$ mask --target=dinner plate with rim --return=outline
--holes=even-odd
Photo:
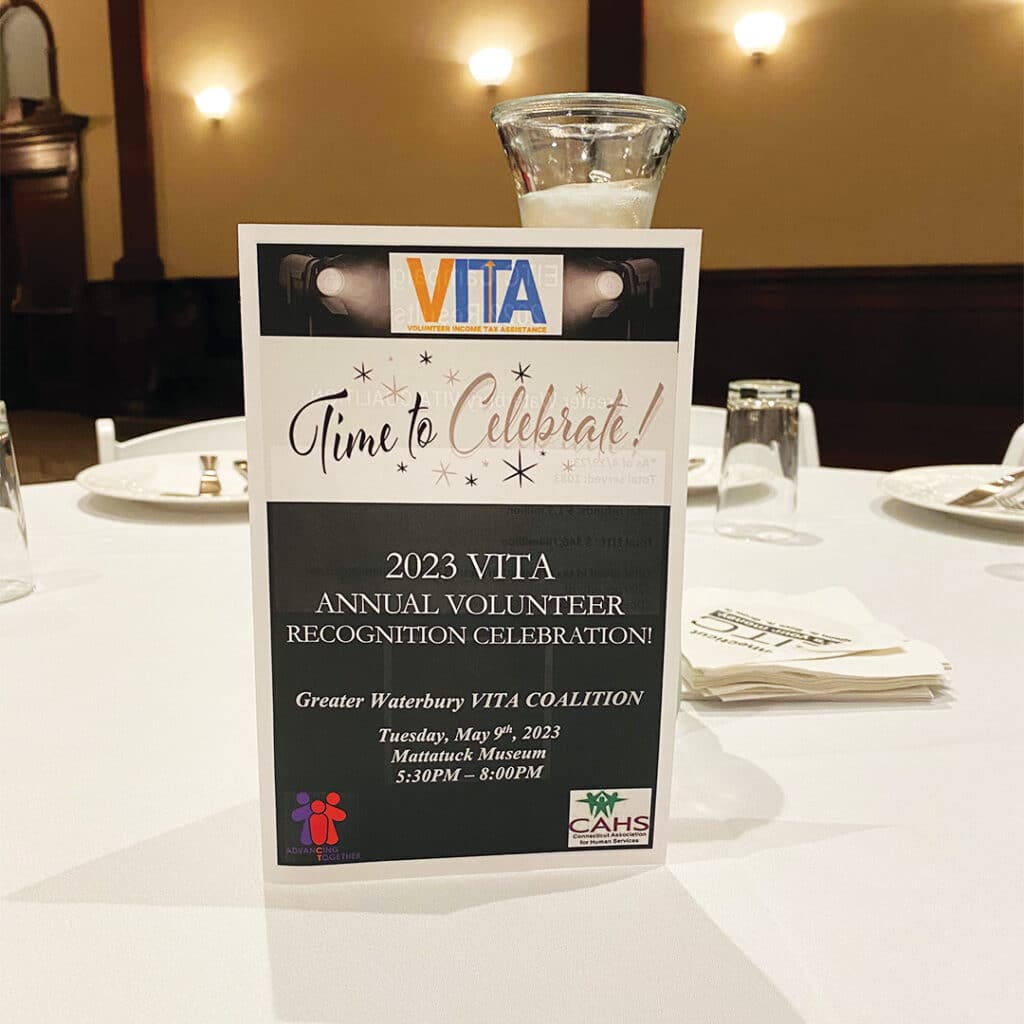
[[[1007,529],[1024,529],[1024,512],[1014,512],[1001,507],[991,500],[973,506],[952,506],[947,503],[974,488],[992,481],[1018,468],[994,464],[961,464],[915,467],[889,473],[880,480],[879,485],[883,493],[911,505],[965,519],[984,525]]]
[[[704,494],[717,491],[721,474],[721,448],[714,446],[692,446],[689,451],[689,458],[691,462],[697,458],[703,461],[689,469],[687,486],[688,494]],[[764,482],[770,474],[760,466],[746,464],[736,466],[733,471],[733,486],[747,486]]]
[[[75,479],[87,491],[104,497],[184,509],[223,510],[246,508],[248,501],[245,478],[233,466],[233,461],[247,458],[241,449],[197,452],[179,452],[122,459],[90,466],[79,473]],[[223,488],[218,495],[198,495],[201,467],[200,454],[217,456],[217,472]]]

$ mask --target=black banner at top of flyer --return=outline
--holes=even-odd
[[[338,337],[487,336],[495,340],[540,337],[593,341],[608,340],[678,341],[683,252],[675,249],[501,247],[500,251],[467,246],[338,246],[296,243],[258,245],[259,302],[261,335]]]

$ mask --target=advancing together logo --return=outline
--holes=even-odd
[[[650,823],[651,789],[623,789],[611,791],[600,789],[596,790],[574,790],[569,792],[568,833],[568,848],[582,848],[637,845],[646,847],[650,841]]]
[[[295,796],[296,808],[291,811],[291,820],[299,825],[299,842],[297,846],[288,846],[287,853],[292,856],[313,857],[319,862],[334,862],[358,859],[360,855],[338,849],[341,843],[337,825],[349,818],[348,812],[341,805],[341,795],[335,791],[328,791],[323,798],[312,798],[307,791],[299,791]]]
[[[327,793],[325,799],[315,799],[311,801],[309,794],[303,791],[296,794],[296,801],[300,806],[291,813],[292,821],[302,823],[300,842],[304,845],[337,845],[339,840],[335,823],[343,821],[347,818],[347,812],[338,806],[340,802],[340,796],[336,791]]]
[[[540,255],[409,253],[391,253],[389,270],[391,291],[391,328],[393,332],[431,332],[443,334],[481,334],[504,333],[550,335],[562,332],[562,254]]]

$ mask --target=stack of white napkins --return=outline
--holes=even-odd
[[[845,589],[836,587],[795,595],[763,591],[746,592],[707,588],[684,591],[681,674],[683,696],[692,699],[715,699],[727,702],[758,700],[930,700],[945,684],[943,674],[951,669],[942,653],[930,644],[907,638],[900,629],[876,620],[862,602]]]

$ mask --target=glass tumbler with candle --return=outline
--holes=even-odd
[[[730,382],[728,389],[727,413],[715,529],[719,533],[727,536],[785,543],[793,537],[797,494],[799,384],[790,381],[771,379],[749,379]]]
[[[521,220],[523,227],[648,228],[671,149],[686,118],[686,109],[670,101],[651,97],[608,93],[564,93],[515,99],[497,105],[491,113],[510,165],[519,202]]]

